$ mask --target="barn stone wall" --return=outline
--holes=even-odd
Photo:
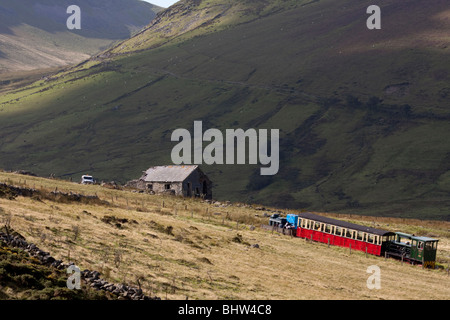
[[[182,186],[182,182],[146,182],[146,190],[150,192],[152,191],[157,194],[172,194],[182,196],[183,194]]]

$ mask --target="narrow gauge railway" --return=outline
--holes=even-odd
[[[421,237],[399,232],[393,232],[375,228],[360,225],[318,215],[312,213],[307,212],[298,214],[288,214],[285,219],[277,214],[272,215],[269,220],[269,227],[285,234],[289,234],[301,238],[305,238],[314,241],[325,243],[336,246],[345,247],[365,252],[373,255],[398,258],[413,264],[420,264],[425,267],[434,268],[435,264],[438,240],[426,237]]]

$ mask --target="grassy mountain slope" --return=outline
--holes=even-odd
[[[105,300],[109,297],[103,292],[99,293],[91,289],[84,287],[80,290],[72,290],[68,289],[66,284],[67,278],[66,270],[61,270],[40,264],[38,260],[32,257],[22,249],[10,248],[0,242],[0,278],[1,282],[0,291],[0,300],[101,300]]]
[[[358,299],[449,299],[448,273],[443,269],[448,267],[450,247],[449,222],[389,218],[372,218],[355,215],[331,215],[340,219],[387,230],[407,232],[439,239],[437,262],[439,269],[428,270],[392,259],[385,259],[346,249],[284,236],[259,228],[268,218],[263,216],[263,211],[233,203],[224,207],[193,199],[158,196],[77,184],[64,181],[40,178],[0,172],[0,181],[13,185],[37,189],[44,193],[53,191],[98,196],[102,202],[85,204],[74,201],[19,196],[12,200],[0,198],[0,223],[8,221],[12,227],[27,239],[59,260],[74,262],[80,269],[99,270],[101,278],[113,283],[126,283],[137,286],[138,280],[145,295],[156,295],[164,299],[258,299],[262,300],[281,299]],[[366,285],[369,275],[366,270],[372,264],[381,268],[381,290],[369,290]]]
[[[368,1],[240,1],[210,1],[183,1],[163,12],[142,32],[80,65],[0,97],[1,158],[0,165],[6,169],[24,168],[38,173],[77,178],[88,170],[100,179],[126,181],[138,177],[148,166],[170,163],[171,133],[176,128],[192,129],[194,120],[202,120],[204,128],[278,128],[281,133],[280,172],[272,178],[263,178],[254,173],[260,166],[234,165],[202,166],[215,183],[214,198],[247,201],[286,207],[323,211],[352,212],[376,215],[449,219],[447,208],[450,203],[448,82],[450,71],[447,36],[449,11],[445,1],[434,0],[432,5],[419,1],[386,1],[382,7],[382,30],[367,30],[366,25]]]
[[[47,0],[34,1],[28,0],[21,1],[5,0],[0,6],[0,73],[23,71],[59,66],[81,62],[97,52],[106,48],[115,41],[128,38],[134,33],[147,25],[161,8],[142,1],[131,0],[97,1],[78,1],[77,5],[81,8],[81,30],[67,30],[66,21],[70,15],[66,13],[68,7],[74,3],[68,0],[63,1]]]

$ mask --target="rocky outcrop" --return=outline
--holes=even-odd
[[[6,198],[12,200],[18,196],[29,197],[41,200],[48,200],[63,203],[80,202],[78,203],[88,204],[107,205],[109,204],[106,200],[102,200],[96,195],[85,195],[71,192],[67,193],[61,192],[57,190],[49,192],[46,192],[39,190],[31,188],[14,186],[3,183],[0,183],[0,198]]]

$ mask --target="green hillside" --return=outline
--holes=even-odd
[[[177,127],[192,130],[194,120],[202,120],[204,129],[253,128],[280,129],[280,172],[271,178],[258,176],[260,165],[218,165],[201,167],[214,182],[213,197],[222,200],[234,200],[301,209],[449,220],[450,189],[449,114],[448,105],[450,68],[448,31],[450,12],[444,1],[385,1],[382,5],[382,30],[367,30],[366,25],[368,1],[345,0],[299,1],[215,1],[183,1],[160,13],[148,27],[134,37],[78,66],[50,76],[29,86],[0,96],[0,166],[7,170],[26,169],[41,175],[54,174],[61,177],[79,179],[80,174],[89,172],[101,180],[127,181],[139,177],[149,166],[171,163],[171,134]]]
[[[0,5],[0,79],[8,79],[12,77],[5,77],[4,73],[39,69],[78,63],[103,50],[116,41],[126,39],[147,25],[162,8],[137,0],[107,0],[89,1],[51,0],[23,0],[19,1],[5,0]],[[67,7],[75,4],[81,9],[81,30],[69,30],[66,25],[66,21],[72,15],[67,13]]]

